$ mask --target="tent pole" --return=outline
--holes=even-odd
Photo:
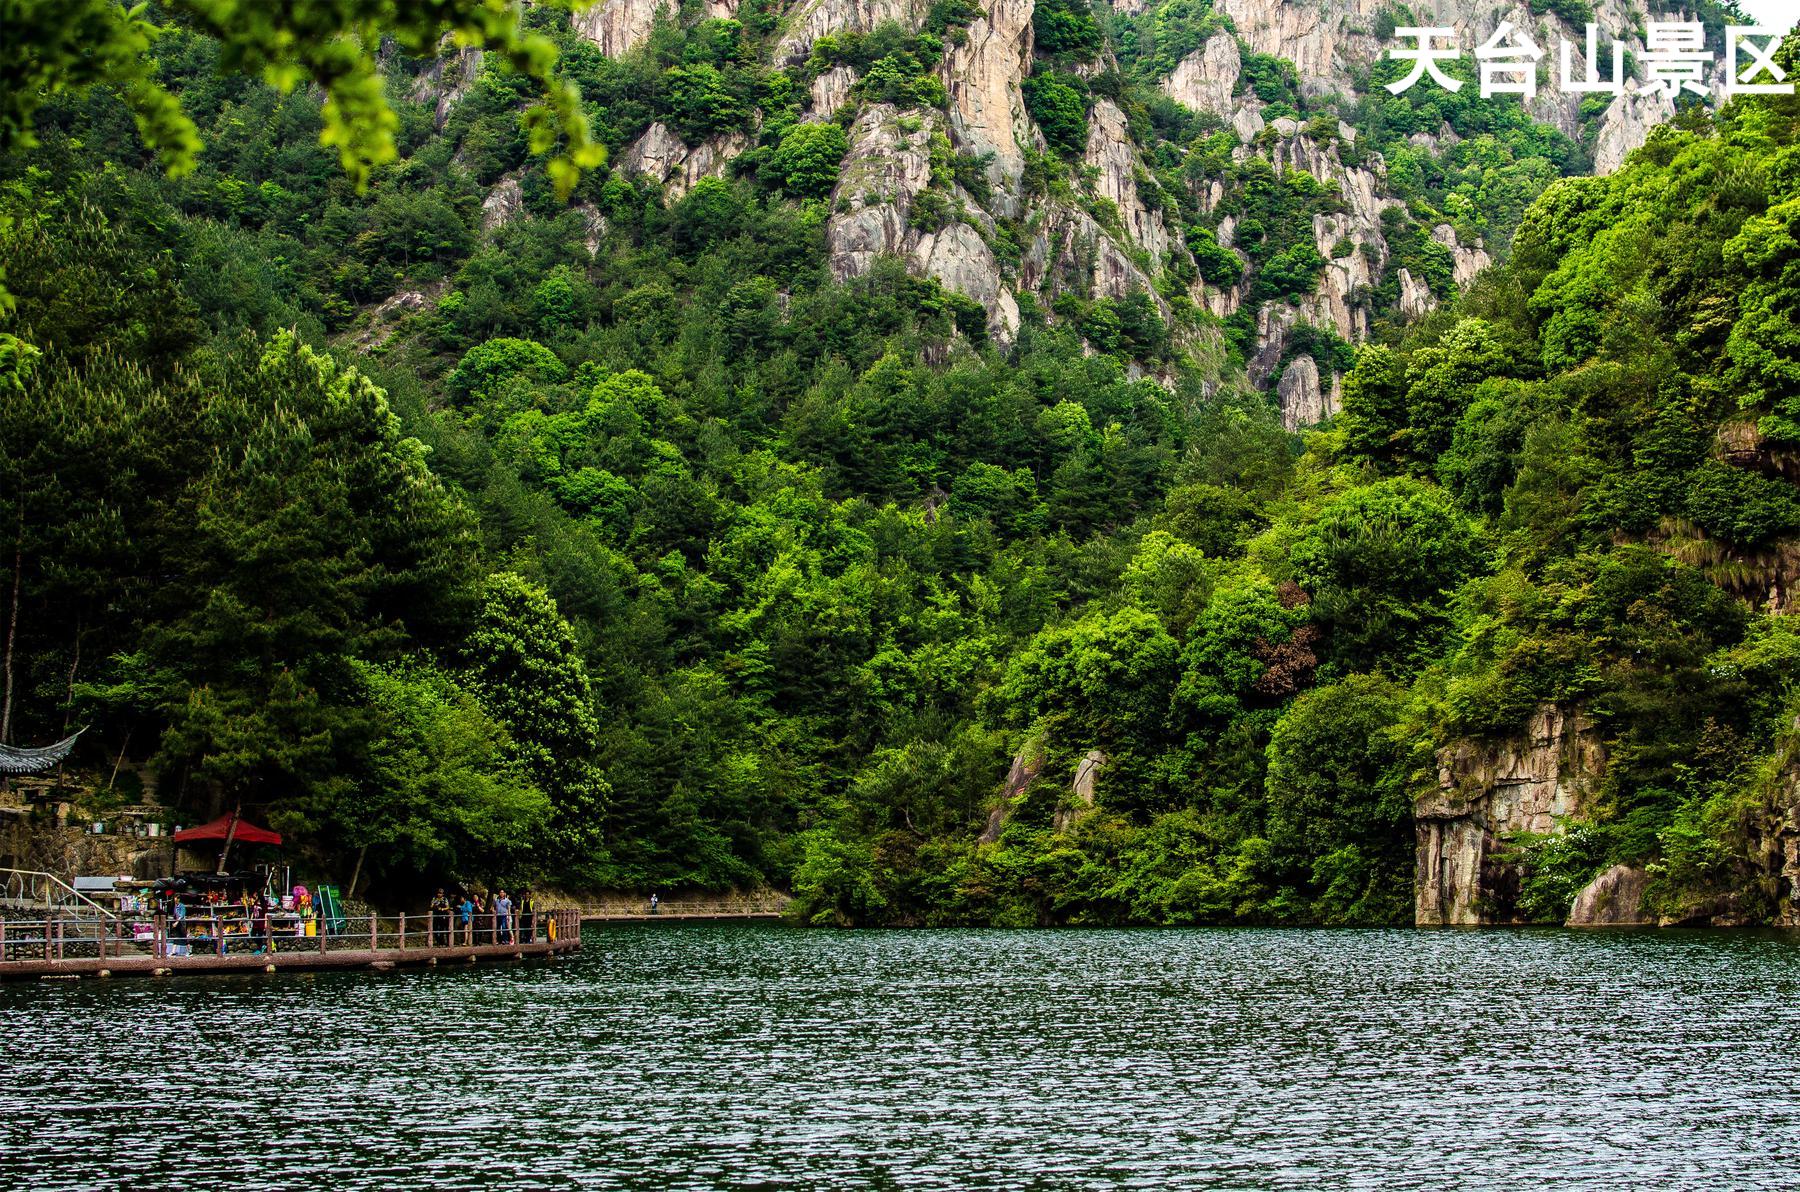
[[[225,874],[228,855],[237,829],[241,814],[241,801],[234,809],[221,852],[216,874],[221,876]]]

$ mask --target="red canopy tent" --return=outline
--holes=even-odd
[[[217,840],[278,845],[282,844],[282,836],[277,832],[249,823],[234,812],[222,816],[205,824],[177,832],[171,837],[175,843],[185,843]]]

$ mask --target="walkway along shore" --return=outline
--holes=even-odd
[[[582,913],[579,922],[599,924],[643,922],[647,923],[670,922],[738,922],[747,921],[780,922],[786,917],[781,912],[709,911],[686,912],[682,911],[664,912],[660,910],[656,913]]]
[[[297,972],[336,969],[422,967],[567,955],[580,950],[580,916],[575,910],[538,911],[533,939],[494,943],[480,942],[494,936],[457,926],[433,928],[426,915],[350,918],[342,931],[314,936],[276,936],[274,951],[253,951],[251,937],[227,937],[222,952],[216,940],[195,937],[183,948],[160,931],[147,939],[117,930],[117,921],[93,919],[45,920],[31,923],[0,920],[0,980],[130,976],[164,976],[191,973]]]

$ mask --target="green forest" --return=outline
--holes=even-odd
[[[1186,301],[1023,295],[1016,342],[994,342],[981,305],[893,262],[835,282],[824,238],[847,122],[799,123],[805,83],[838,61],[858,66],[858,102],[941,108],[937,64],[975,6],[939,0],[922,27],[820,39],[804,65],[769,66],[780,6],[746,0],[737,19],[664,23],[630,56],[606,59],[550,4],[485,28],[491,52],[442,124],[414,89],[443,32],[422,3],[340,4],[388,22],[354,63],[208,22],[217,5],[194,0],[153,9],[143,51],[96,74],[67,63],[9,98],[0,129],[0,527],[6,743],[41,743],[87,724],[77,764],[93,806],[134,799],[117,762],[145,762],[163,799],[197,819],[241,803],[339,876],[360,856],[376,894],[399,898],[445,880],[525,877],[565,891],[789,890],[799,919],[840,925],[1397,924],[1413,922],[1414,800],[1437,786],[1440,749],[1517,732],[1542,704],[1582,709],[1609,757],[1594,813],[1561,835],[1513,839],[1529,918],[1561,922],[1577,889],[1615,861],[1648,866],[1658,907],[1757,891],[1751,836],[1800,750],[1800,634],[1788,612],[1800,574],[1800,100],[1761,96],[1687,108],[1611,176],[1583,177],[1591,148],[1500,106],[1372,97],[1326,112],[1280,60],[1246,61],[1250,84],[1276,113],[1363,131],[1350,153],[1384,152],[1406,203],[1387,216],[1400,257],[1447,299],[1423,319],[1384,318],[1358,347],[1322,331],[1300,348],[1345,368],[1341,414],[1297,433],[1242,375],[1251,326]],[[1156,93],[1152,80],[1223,20],[1203,0],[1181,0],[1132,18],[1040,3],[1026,100],[1051,149],[1028,164],[1029,185],[1068,188],[1096,94],[1124,107],[1195,267],[1275,296],[1309,290],[1323,265],[1309,230],[1334,199],[1306,174],[1233,158],[1219,131]],[[741,132],[750,148],[674,202],[615,162],[654,118],[698,139]],[[1499,262],[1456,295],[1433,223],[1478,229]],[[1194,195],[1227,171],[1243,183],[1235,250]],[[521,215],[488,227],[483,198],[520,169]],[[1445,120],[1466,138],[1447,156],[1413,150],[1407,137]],[[981,165],[946,149],[933,166],[977,194]],[[1092,807],[1069,778],[1097,750]]]

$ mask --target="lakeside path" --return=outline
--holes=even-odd
[[[780,922],[784,917],[780,911],[695,911],[691,912],[660,912],[654,915],[646,913],[585,913],[580,917],[583,924],[596,924],[642,922],[651,923],[667,921],[704,922]]]

